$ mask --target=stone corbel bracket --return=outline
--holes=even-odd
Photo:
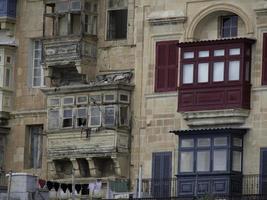
[[[162,25],[171,24],[184,23],[188,17],[184,16],[183,12],[179,11],[181,12],[174,10],[170,10],[172,11],[159,11],[153,12],[149,14],[146,20],[152,25]]]

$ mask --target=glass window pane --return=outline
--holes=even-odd
[[[193,172],[193,152],[181,152],[180,167],[180,172]]]
[[[181,143],[181,147],[194,147],[194,140],[192,139],[182,139]]]
[[[214,63],[213,64],[213,81],[216,82],[223,81],[224,79],[224,62],[216,62]]]
[[[200,151],[198,152],[197,153],[197,171],[210,171],[210,151]]]
[[[72,110],[64,110],[63,117],[66,118],[72,118]]]
[[[197,140],[197,146],[200,147],[206,147],[210,146],[210,138],[201,138]]]
[[[240,48],[233,48],[235,49],[230,49],[229,51],[229,55],[240,55]]]
[[[209,57],[209,51],[199,51],[198,56],[201,57]]]
[[[48,102],[49,106],[59,106],[60,104],[60,99],[56,98],[57,99],[49,99],[49,104]]]
[[[185,59],[189,59],[194,58],[194,52],[184,52],[183,57]]]
[[[226,171],[227,169],[227,150],[214,150],[213,159],[213,170],[216,171]]]
[[[222,50],[214,50],[214,56],[224,56],[225,51],[223,50],[225,49],[220,49]]]
[[[218,137],[214,138],[214,146],[226,146],[227,144],[227,137]]]
[[[186,64],[184,65],[183,66],[183,82],[184,84],[188,84],[193,83],[193,64]]]
[[[49,111],[48,112],[48,129],[55,129],[59,128],[59,111],[57,110],[51,110]]]
[[[242,139],[238,138],[233,138],[233,145],[238,147],[242,147]]]
[[[198,65],[198,81],[199,83],[203,83],[208,82],[209,68],[209,64],[207,63],[201,63],[199,64]]]
[[[242,158],[242,153],[238,151],[233,151],[233,155],[232,168],[233,171],[241,171],[241,167],[242,163],[241,164]]]
[[[230,81],[239,80],[240,66],[240,61],[230,61],[229,64],[229,79]]]
[[[69,104],[73,104],[74,102],[74,98],[72,97],[67,97],[63,99],[63,104],[65,105]]]
[[[88,125],[93,126],[100,126],[101,124],[101,111],[99,106],[91,106],[90,109],[90,124]]]

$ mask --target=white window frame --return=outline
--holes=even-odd
[[[88,103],[88,96],[86,95],[79,95],[81,96],[77,96],[76,99],[76,104],[79,105],[87,105]],[[86,100],[87,101],[81,102],[79,102],[79,98],[84,98],[85,96]]]
[[[89,106],[88,111],[88,127],[100,127],[102,124],[102,116],[103,118],[102,113],[102,107],[96,105],[94,106]],[[99,119],[100,123],[98,124],[93,125],[91,124],[92,110],[90,109],[95,108],[99,110]]]
[[[86,128],[88,121],[88,111],[87,107],[78,107],[80,108],[76,108],[75,114],[76,112],[75,117],[76,115],[75,120],[75,127],[79,128],[82,127],[84,126],[78,126],[78,119],[83,118],[86,120],[85,124],[84,125]],[[85,109],[85,116],[84,117],[80,117],[78,113],[80,112],[78,111],[83,109]]]
[[[75,97],[73,96],[66,96],[62,98],[62,106],[71,106],[75,104]],[[72,103],[64,103],[64,100],[68,98],[71,98],[72,99]]]
[[[117,95],[116,97],[115,93],[106,93],[105,95],[104,93],[103,102],[106,103],[115,103],[117,100]],[[114,97],[113,100],[107,100],[106,97],[110,95],[112,95]]]
[[[59,96],[58,98],[54,97],[56,98],[49,98],[47,99],[47,103],[48,107],[60,107],[61,103]],[[50,101],[52,100],[58,100],[59,103],[54,105],[51,105]]]
[[[121,103],[130,103],[130,97],[129,93],[123,92],[119,92],[119,93],[118,97],[119,95],[118,99],[120,100],[117,100]],[[121,95],[123,95],[127,96],[128,100],[127,101],[121,100]]]
[[[92,95],[89,95],[89,104],[101,104],[102,102],[102,94],[96,94]],[[100,100],[96,100],[94,97],[96,96],[100,96]]]
[[[107,105],[105,106],[104,107],[104,112],[103,121],[103,125],[106,127],[112,127],[116,126],[117,119],[116,116],[117,110],[117,106],[113,105]],[[114,112],[114,116],[113,114],[114,119],[114,123],[112,124],[107,124],[105,119],[106,115],[106,109],[108,108],[113,108]]]
[[[129,126],[130,118],[129,120],[130,114],[129,115],[130,110],[129,112],[129,106],[127,105],[119,105],[119,109],[118,107],[119,111],[119,120],[118,118],[119,122],[119,126],[123,127],[127,126],[125,127]],[[125,124],[121,124],[121,107],[126,107],[127,109],[127,123]]]
[[[42,58],[42,44],[41,40],[33,40],[32,47],[32,87],[35,88],[43,87],[45,86],[44,77],[44,71],[41,64]],[[42,80],[40,80],[40,85],[35,85],[34,80],[38,77]],[[40,76],[37,76],[36,77],[35,70],[36,69],[40,69]],[[35,52],[38,51],[39,51],[40,55],[39,59],[38,57],[36,58]],[[35,60],[39,61],[39,66],[37,65],[35,65]],[[36,42],[40,43],[39,44],[38,48],[36,48]]]
[[[62,114],[61,127],[64,129],[68,129],[73,128],[74,124],[74,109],[72,108],[62,108]],[[69,117],[64,117],[64,111],[66,110],[71,110],[72,111],[72,115],[71,118]],[[64,127],[64,121],[65,119],[71,119],[72,121],[71,126]]]

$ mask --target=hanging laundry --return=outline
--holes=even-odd
[[[61,185],[61,189],[62,189],[65,194],[67,189],[67,184],[62,183]]]
[[[39,179],[38,182],[40,188],[44,188],[46,184],[46,181],[42,179]]]
[[[59,191],[58,190],[60,186],[60,184],[58,182],[54,182],[54,185],[55,191]]]
[[[48,180],[46,184],[49,191],[54,187],[54,186],[53,182],[49,181]]]
[[[70,192],[71,194],[72,192],[72,184],[68,184],[67,187]]]
[[[75,187],[75,189],[77,192],[79,194],[81,190],[81,185],[80,184],[76,184]]]
[[[82,195],[88,195],[89,194],[88,185],[89,184],[82,184]]]

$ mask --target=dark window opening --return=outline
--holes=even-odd
[[[88,161],[86,159],[82,158],[78,159],[77,160],[79,166],[79,170],[82,177],[89,177],[90,175]]]
[[[63,125],[62,123],[63,128],[69,128],[73,126],[73,116],[72,109],[65,109],[67,110],[63,110]]]
[[[119,39],[126,39],[127,37],[127,18],[128,10],[126,9],[122,10],[114,10],[108,11],[108,34],[107,38],[110,40]]]
[[[33,169],[41,168],[42,164],[42,160],[43,136],[42,137],[43,131],[43,125],[29,125],[31,126],[27,126],[28,136],[28,153],[27,153],[29,158],[27,168],[35,168]]]
[[[94,157],[96,158],[93,158],[93,160],[95,164],[96,169],[98,170],[100,178],[101,177],[106,177],[110,176],[115,175],[115,171],[114,160],[113,162],[112,158],[108,157],[98,158]]]
[[[234,15],[230,16],[222,16],[221,19],[221,25],[220,29],[221,35],[222,38],[231,37],[236,37],[238,32],[238,17],[237,15]]]
[[[76,35],[80,34],[81,30],[81,15],[79,14],[71,14],[71,24],[70,22],[71,27],[70,28],[71,34],[76,34]]]
[[[52,161],[55,163],[56,172],[60,179],[61,178],[66,178],[71,177],[72,173],[73,166],[71,161],[67,159],[58,159],[60,160],[56,160]]]
[[[128,117],[129,115],[128,110],[129,110],[128,106],[120,106],[119,109],[120,109],[119,111],[120,117],[119,115],[120,119],[120,126],[127,126],[129,125],[129,121]]]

